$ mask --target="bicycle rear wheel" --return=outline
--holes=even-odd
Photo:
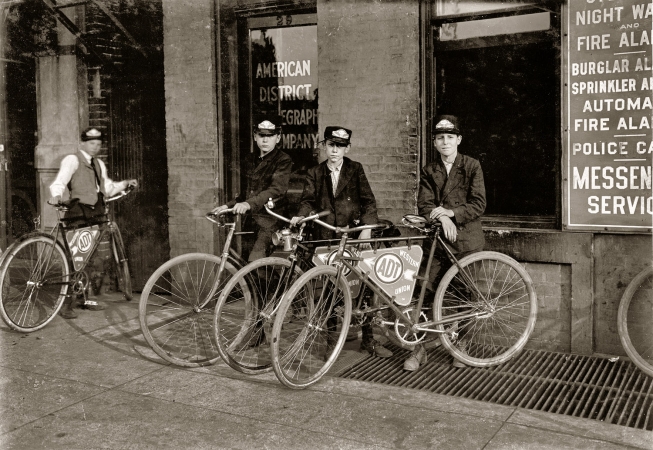
[[[291,274],[291,261],[276,257],[269,257],[252,262],[238,271],[226,285],[216,305],[214,317],[214,330],[218,351],[225,362],[234,369],[244,373],[253,374],[271,370],[271,355],[266,340],[270,339],[273,318],[282,297],[296,279],[303,273],[297,264]]]
[[[125,249],[120,230],[115,223],[111,223],[111,234],[112,256],[118,279],[118,288],[123,294],[126,301],[130,301],[133,299],[132,286],[132,282]]]
[[[163,359],[173,364],[185,367],[195,367],[213,364],[220,357],[215,342],[212,328],[214,311],[217,300],[224,286],[237,271],[231,260],[225,262],[224,272],[220,273],[221,257],[200,253],[189,253],[172,258],[157,269],[148,280],[141,295],[139,306],[139,320],[144,337],[153,350]]]
[[[294,389],[304,388],[318,381],[335,362],[345,342],[351,318],[352,309],[351,294],[345,278],[341,277],[336,287],[337,268],[330,266],[318,266],[305,273],[295,282],[282,299],[273,325],[271,348],[273,369],[279,380],[285,385]]]
[[[618,309],[618,330],[621,342],[626,352],[635,365],[641,369],[647,376],[653,377],[653,265],[643,270],[630,282],[623,295]]]
[[[68,292],[70,276],[69,271],[69,262],[64,249],[53,237],[46,235],[37,235],[28,237],[15,245],[10,246],[4,254],[0,268],[0,313],[4,321],[14,330],[22,332],[31,332],[41,329],[53,319],[61,308]]]
[[[483,251],[467,256],[459,261],[461,271],[455,264],[446,272],[436,291],[434,307],[434,316],[436,321],[447,320],[447,324],[439,325],[437,329],[446,331],[441,336],[442,345],[449,350],[455,358],[469,365],[480,367],[503,363],[517,354],[525,345],[535,325],[537,310],[537,300],[530,276],[520,264],[509,256],[497,252]],[[473,314],[473,318],[455,318]]]

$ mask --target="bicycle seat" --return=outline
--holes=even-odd
[[[380,228],[378,229],[372,230],[372,237],[393,237],[400,236],[401,232],[397,229],[392,221],[385,219],[378,219],[377,224],[384,225],[384,228]]]
[[[406,214],[405,216],[404,214],[402,221],[406,222],[411,225],[420,226],[424,226],[428,223],[428,219],[422,216],[413,214]]]

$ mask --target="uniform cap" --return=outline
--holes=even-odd
[[[337,126],[326,126],[324,133],[324,139],[330,141],[341,144],[350,145],[352,131],[343,127]]]
[[[254,120],[254,132],[260,135],[267,136],[272,135],[276,135],[281,133],[282,118],[278,115],[270,114],[263,114],[255,117]]]
[[[446,133],[451,134],[461,135],[461,129],[459,121],[457,117],[452,115],[440,115],[435,117],[434,124],[432,134]]]
[[[86,142],[84,141],[97,140],[103,141],[103,134],[101,131],[94,127],[87,127],[81,134],[81,141]]]

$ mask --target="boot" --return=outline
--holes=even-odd
[[[64,303],[59,313],[62,318],[67,319],[74,319],[78,317],[78,314],[74,311],[73,304],[73,299],[72,297],[68,297],[68,298],[64,300]]]
[[[373,355],[378,356],[382,358],[388,358],[394,355],[392,351],[384,347],[381,343],[374,339],[373,335],[372,326],[369,324],[365,324],[361,326],[362,330],[362,341],[360,347],[360,352],[367,352]]]
[[[416,346],[411,355],[404,363],[404,370],[409,371],[416,371],[420,365],[427,362],[427,354],[425,348],[421,345]]]

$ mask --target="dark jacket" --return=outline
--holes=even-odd
[[[441,206],[454,212],[453,220],[458,230],[456,243],[449,243],[443,235],[443,238],[455,251],[464,252],[481,249],[485,243],[480,218],[486,208],[486,200],[483,174],[479,161],[459,153],[455,160],[448,177],[445,167],[440,157],[434,162],[422,168],[418,198],[419,214],[428,217],[431,211],[437,206]]]
[[[326,161],[309,169],[306,178],[306,183],[302,195],[298,216],[307,216],[314,212],[330,210],[331,214],[321,219],[326,223],[342,227],[353,224],[356,219],[362,224],[376,224],[378,220],[375,198],[367,179],[362,164],[344,157],[337,189],[334,195],[332,186],[331,173],[327,165]],[[332,232],[316,224],[313,235],[314,239],[329,239],[335,236]]]
[[[266,213],[263,207],[270,198],[275,199],[281,198],[277,206],[283,206],[286,192],[288,188],[292,165],[292,160],[287,154],[276,148],[262,158],[257,157],[247,174],[247,191],[243,194],[239,194],[235,200],[227,203],[227,207],[232,207],[238,202],[246,202],[250,205],[252,215],[259,225],[265,227],[276,227],[276,219]],[[276,212],[283,213],[280,209],[275,209]]]

